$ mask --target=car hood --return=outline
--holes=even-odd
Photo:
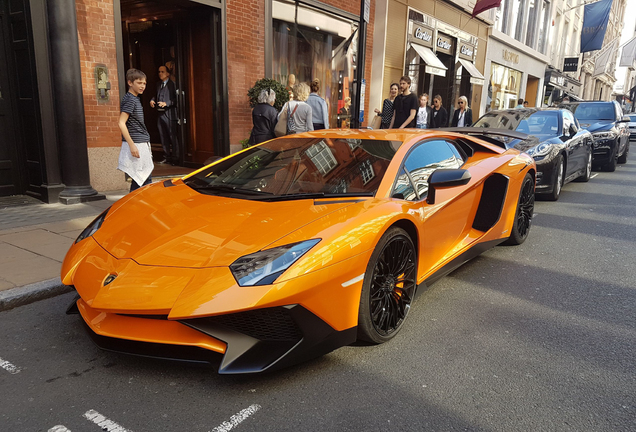
[[[511,142],[513,148],[520,151],[526,151],[531,148],[535,147],[541,143],[541,139],[536,136],[529,135],[527,139],[523,140],[515,140],[512,144]]]
[[[131,259],[142,265],[196,268],[227,266],[240,257],[260,250],[301,227],[328,214],[351,204],[351,200],[341,203],[333,199],[329,205],[316,204],[310,199],[279,202],[262,202],[201,194],[178,181],[176,186],[166,187],[160,183],[144,188],[132,197],[114,205],[101,227],[94,235],[95,240],[114,257],[120,259]]]
[[[601,121],[593,120],[584,120],[580,122],[582,128],[587,130],[592,133],[610,130],[614,127],[614,122],[605,120]]]

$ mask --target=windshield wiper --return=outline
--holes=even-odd
[[[235,186],[227,185],[212,184],[202,185],[196,185],[190,184],[189,186],[196,190],[214,191],[234,193],[248,195],[272,195],[272,193],[268,192],[251,189],[247,189],[239,188]]]
[[[375,196],[373,192],[345,193],[335,193],[316,192],[312,193],[304,193],[288,194],[269,197],[263,199],[263,201],[274,202],[292,200],[312,199],[329,198],[356,197],[370,197]]]

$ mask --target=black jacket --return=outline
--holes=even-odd
[[[448,126],[448,114],[445,108],[443,106],[437,111],[437,115],[435,115],[436,111],[434,108],[431,113],[433,119],[429,123],[429,128],[443,128]]]
[[[159,108],[156,104],[155,107],[158,111],[160,115],[164,113],[170,120],[177,121],[178,117],[176,107],[177,109],[177,100],[176,87],[174,82],[170,79],[168,79],[166,84],[167,92],[167,97],[159,98],[159,93],[161,89],[162,81],[160,81],[157,85],[155,96],[150,100],[158,102],[166,102],[167,105],[165,109]]]
[[[467,127],[472,125],[472,110],[468,109],[467,109],[464,116],[464,126]],[[459,119],[459,115],[460,111],[461,110],[457,109],[454,111],[453,118],[451,123],[451,127],[457,127]]]
[[[278,116],[276,109],[267,103],[259,103],[254,108],[252,112],[253,128],[249,140],[249,145],[254,145],[275,138],[274,130],[278,120],[277,116]]]

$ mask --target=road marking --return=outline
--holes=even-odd
[[[20,372],[21,369],[8,361],[4,360],[5,359],[0,358],[0,368],[2,368],[12,374],[16,374]]]
[[[107,418],[94,410],[88,410],[83,416],[87,419],[91,421],[101,427],[103,431],[112,432],[133,432],[119,425],[115,422]]]
[[[344,287],[347,287],[356,283],[362,280],[363,280],[365,274],[364,273],[348,281],[341,284],[343,288]]]
[[[231,430],[242,422],[262,408],[259,404],[254,404],[244,409],[235,415],[231,416],[230,420],[224,422],[220,425],[213,429],[212,432],[227,432]]]
[[[72,432],[64,426],[62,425],[57,425],[47,431],[49,432]]]
[[[594,174],[590,177],[592,179],[598,176],[600,174],[596,173]]]

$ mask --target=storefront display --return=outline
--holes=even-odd
[[[272,2],[273,60],[272,77],[287,87],[290,83],[290,75],[294,76],[292,80],[309,83],[316,78],[321,82],[319,93],[326,101],[329,108],[329,121],[331,127],[348,126],[350,117],[347,104],[350,99],[351,85],[354,78],[357,46],[357,23],[347,18],[316,9],[310,6],[291,1],[281,1],[277,0]]]
[[[521,88],[522,72],[494,63],[492,63],[490,81],[488,89],[488,96],[486,100],[487,104],[487,110],[509,109],[517,106]]]

